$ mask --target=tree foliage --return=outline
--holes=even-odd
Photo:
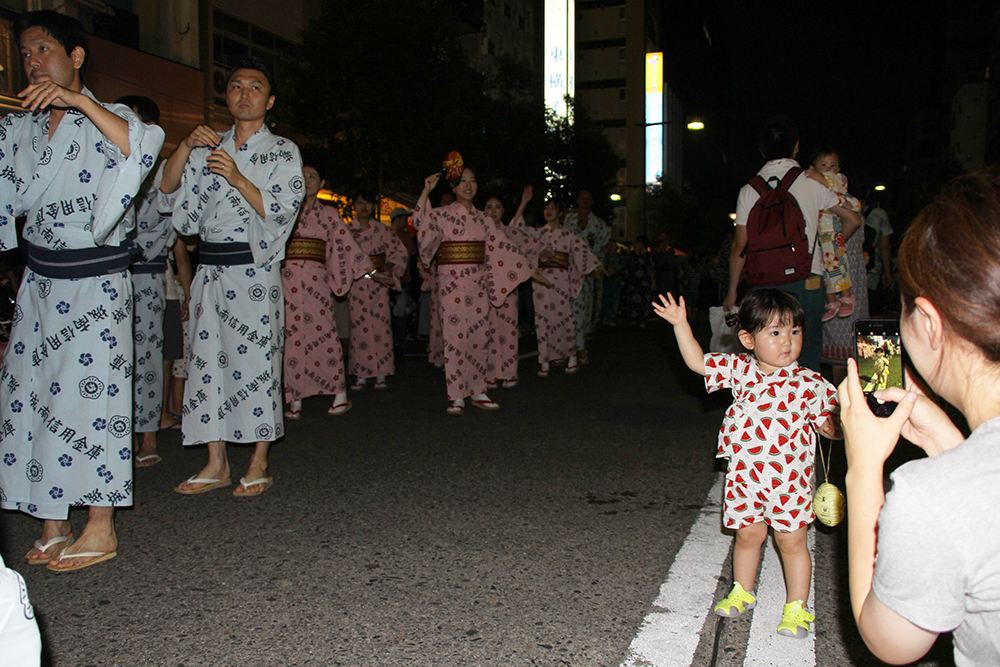
[[[324,166],[329,187],[348,195],[360,186],[377,187],[381,180],[383,192],[419,192],[424,177],[438,169],[448,151],[457,150],[476,172],[481,192],[499,194],[508,207],[515,205],[525,184],[535,185],[537,201],[545,189],[546,167],[558,160],[555,189],[562,196],[588,186],[597,197],[614,175],[618,160],[598,127],[583,122],[573,126],[547,116],[530,68],[512,59],[500,57],[488,73],[474,70],[461,43],[454,2],[447,0],[368,0],[356,3],[325,0],[321,15],[309,25],[283,101],[282,115],[302,143],[307,160]]]

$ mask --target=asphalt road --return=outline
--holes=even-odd
[[[44,634],[44,664],[66,667],[81,665],[216,665],[487,666],[558,665],[614,667],[622,662],[722,468],[714,458],[715,438],[727,397],[705,395],[698,378],[683,368],[667,326],[602,329],[592,345],[592,363],[577,374],[537,378],[534,358],[522,362],[520,387],[493,392],[502,410],[490,413],[469,408],[462,417],[447,417],[443,374],[418,358],[403,359],[386,392],[353,392],[354,409],[340,417],[327,416],[328,398],[307,399],[302,420],[288,424],[287,437],[272,449],[273,487],[257,499],[237,499],[228,488],[192,498],[174,494],[173,486],[200,469],[206,455],[203,448],[182,449],[178,432],[161,433],[162,464],[135,472],[135,508],[118,513],[119,556],[113,561],[63,576],[20,563],[41,527],[25,514],[3,513],[1,549],[6,562],[23,573]],[[816,606],[823,611],[816,625],[816,665],[877,665],[858,639],[847,605],[844,527],[816,534]],[[743,665],[748,620],[720,623],[707,618],[692,664]],[[234,480],[246,470],[250,448],[230,447]],[[949,641],[943,639],[937,658],[921,664],[951,665]],[[728,563],[719,570],[719,590],[729,587]],[[86,519],[82,510],[71,513],[77,533]]]

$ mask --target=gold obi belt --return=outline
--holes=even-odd
[[[552,257],[539,263],[539,268],[562,269],[569,269],[569,254],[565,252],[555,252]]]
[[[484,264],[485,260],[485,242],[481,241],[467,242],[456,242],[450,241],[441,243],[437,255],[437,262],[439,265],[458,264]]]
[[[326,242],[321,239],[298,237],[293,237],[290,241],[287,247],[285,256],[286,260],[311,260],[325,263],[326,259]]]
[[[386,257],[385,253],[380,253],[368,256],[371,262],[375,271],[381,271],[386,263]]]

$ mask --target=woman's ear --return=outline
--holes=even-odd
[[[936,308],[929,300],[921,296],[915,299],[914,304],[915,312],[911,316],[916,315],[919,319],[917,323],[919,332],[925,336],[928,343],[931,349],[939,349],[942,345],[944,329],[943,328],[943,321],[939,312]]]
[[[754,348],[754,339],[752,334],[748,331],[744,329],[740,329],[738,333],[738,337],[743,346],[748,350],[752,351]]]

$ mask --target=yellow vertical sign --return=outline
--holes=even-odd
[[[663,90],[663,56],[662,52],[646,53],[646,79],[645,90],[646,94],[662,94]]]

